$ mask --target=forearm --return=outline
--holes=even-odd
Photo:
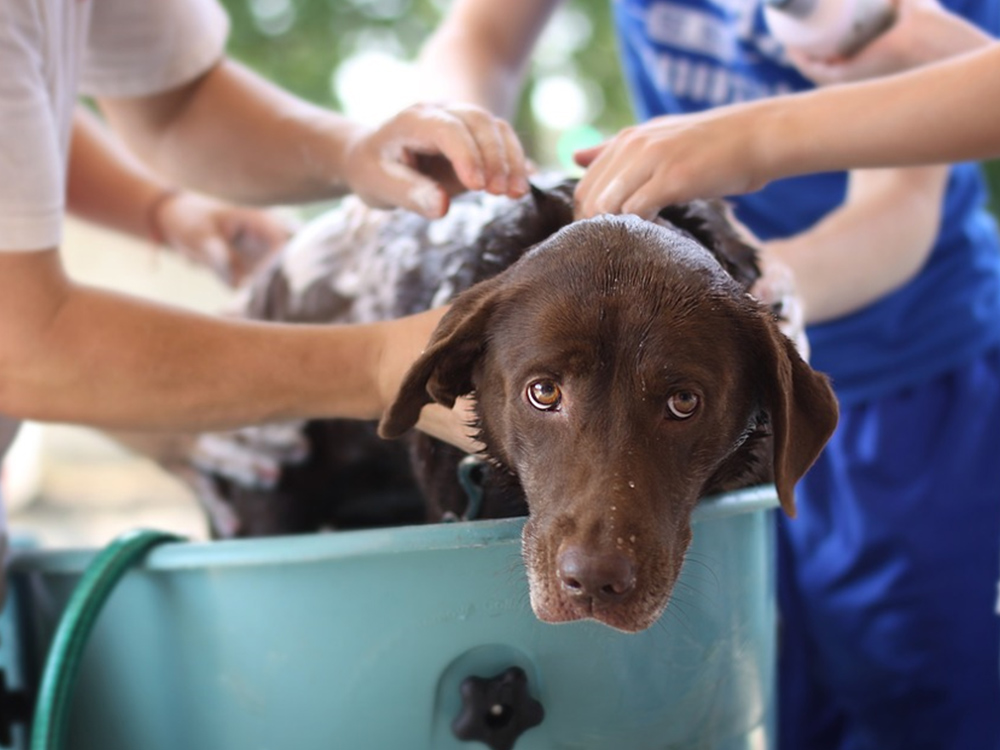
[[[764,251],[786,263],[792,269],[803,304],[807,323],[818,323],[846,315],[862,308],[905,283],[919,271],[933,246],[940,224],[942,199],[948,171],[941,167],[877,170],[852,173],[847,197],[844,204],[811,229],[789,239],[768,243]]]
[[[156,201],[163,193],[166,186],[156,180],[119,144],[115,141],[92,113],[80,106],[74,117],[71,149],[67,183],[67,201],[70,212],[82,218],[138,237],[149,238],[152,232],[150,211]]]
[[[347,144],[364,129],[338,114],[297,99],[235,63],[227,60],[180,89],[144,99],[104,99],[99,104],[115,129],[156,172],[181,185],[241,203],[273,204],[326,199],[346,193],[344,161]]]
[[[523,78],[523,70],[493,64],[492,59],[482,48],[478,49],[468,36],[459,30],[442,27],[432,38],[420,56],[422,94],[433,100],[460,101],[478,105],[498,115],[509,119],[514,117]]]
[[[515,0],[499,3],[489,0],[460,0],[453,4],[448,15],[425,45],[420,54],[421,77],[425,87],[422,93],[432,99],[457,100],[479,105],[508,120],[514,117],[530,55],[538,37],[560,0]]]
[[[108,428],[202,430],[227,428],[255,422],[311,416],[379,417],[386,397],[376,376],[382,354],[380,331],[367,326],[331,327],[265,324],[201,316],[73,284],[63,277],[53,251],[2,258],[4,271],[21,286],[0,302],[0,411],[17,417],[81,423]],[[45,273],[22,273],[17,264],[46,264]]]
[[[866,83],[828,88],[783,99],[778,98],[748,107],[736,116],[745,120],[732,123],[734,132],[748,126],[758,144],[764,182],[795,174],[843,169],[941,163],[986,158],[1000,154],[1000,43],[988,48],[918,70]]]
[[[687,115],[662,116],[623,131],[603,145],[576,153],[575,159],[588,168],[575,192],[577,217],[624,212],[652,217],[660,206],[699,198],[722,197],[752,192],[777,179],[818,172],[935,164],[1000,156],[1000,43],[986,49],[919,70],[864,83],[837,86],[730,106]]]

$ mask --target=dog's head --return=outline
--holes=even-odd
[[[631,633],[651,626],[666,606],[691,539],[690,516],[697,502],[737,465],[759,456],[762,435],[773,449],[766,453],[782,505],[788,513],[794,512],[793,487],[821,450],[836,424],[837,406],[827,380],[802,361],[790,341],[778,331],[771,313],[754,300],[701,244],[682,231],[633,218],[606,216],[571,224],[538,245],[507,271],[460,295],[439,326],[423,356],[414,365],[380,427],[383,436],[397,436],[414,424],[422,406],[432,400],[450,406],[459,396],[474,393],[487,455],[518,477],[530,510],[522,541],[533,609],[541,620],[557,623],[589,617]]]

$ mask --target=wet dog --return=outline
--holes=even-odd
[[[793,487],[817,456],[836,425],[837,405],[826,378],[809,367],[779,328],[774,312],[747,294],[759,274],[753,249],[739,240],[721,203],[699,202],[666,208],[655,223],[618,215],[572,221],[572,182],[563,182],[516,201],[481,196],[457,202],[445,219],[430,223],[405,212],[377,212],[354,205],[337,210],[304,230],[250,291],[244,309],[249,317],[295,322],[362,322],[403,315],[448,302],[452,305],[378,427],[381,436],[402,441],[379,441],[373,424],[321,421],[203,437],[194,452],[200,492],[218,535],[256,535],[469,517],[469,493],[457,476],[460,452],[411,430],[426,403],[452,405],[459,396],[473,395],[485,462],[476,495],[477,517],[528,516],[522,538],[533,611],[547,623],[593,618],[622,631],[637,632],[653,624],[666,606],[692,537],[690,517],[700,497],[773,480],[784,510],[794,513]]]

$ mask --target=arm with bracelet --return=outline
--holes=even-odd
[[[289,238],[289,227],[273,213],[257,208],[240,207],[176,187],[159,179],[132,156],[93,113],[79,106],[74,116],[67,184],[67,205],[69,212],[81,218],[168,248],[209,269],[227,284],[238,286],[262,262]]]

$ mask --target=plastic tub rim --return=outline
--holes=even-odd
[[[489,545],[518,545],[526,518],[432,524],[249,539],[167,543],[153,550],[137,569],[155,571],[309,563],[342,558],[478,547]],[[692,520],[695,525],[739,514],[771,509],[779,505],[774,485],[761,485],[703,499],[695,510]],[[35,572],[80,574],[95,554],[95,549],[43,549],[13,550],[8,565],[9,573]]]

